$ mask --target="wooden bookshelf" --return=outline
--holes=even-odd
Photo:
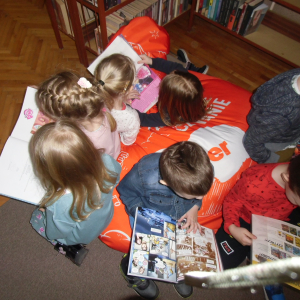
[[[197,0],[193,0],[190,12],[189,25],[189,29],[191,29],[193,24],[194,16],[199,17],[221,29],[242,40],[252,45],[277,58],[294,67],[300,67],[300,41],[291,37],[283,31],[281,32],[277,31],[275,27],[274,28],[264,25],[264,21],[260,26],[257,31],[244,37],[230,30],[218,23],[210,19],[195,11],[196,5]],[[270,0],[281,5],[295,12],[300,13],[300,0]],[[265,19],[273,13],[268,11],[266,15]],[[297,31],[299,32],[300,26]]]
[[[137,0],[125,0],[105,11],[105,0],[59,0],[64,2],[66,4],[69,14],[68,18],[72,26],[71,34],[66,33],[58,23],[57,18],[57,12],[52,4],[58,0],[45,0],[49,16],[50,16],[51,22],[59,48],[64,48],[60,34],[61,31],[66,34],[75,41],[76,46],[80,62],[87,68],[89,64],[86,51],[87,50],[98,56],[94,32],[94,29],[100,27],[102,40],[102,46],[104,50],[108,43],[108,38],[106,22],[106,17],[125,6]],[[95,16],[94,22],[83,25],[80,19],[78,7],[84,7],[89,9],[94,12]],[[162,4],[163,0],[158,0],[159,8],[162,9]],[[178,17],[177,15],[167,22],[169,22]],[[183,13],[188,11],[190,7],[190,4],[187,9]],[[177,4],[181,3],[176,1]]]

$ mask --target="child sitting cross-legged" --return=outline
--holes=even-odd
[[[260,215],[289,222],[295,225],[300,222],[299,215],[296,213],[300,204],[300,154],[287,163],[259,164],[249,168],[244,172],[236,184],[225,198],[223,205],[223,215],[224,221],[223,225],[217,232],[216,237],[223,264],[224,269],[234,268],[240,265],[244,261],[246,257],[250,258],[250,248],[252,241],[256,236],[251,233],[251,214]]]
[[[201,227],[197,221],[198,211],[201,208],[203,196],[207,194],[210,189],[213,182],[214,174],[212,165],[207,154],[202,147],[193,142],[186,141],[184,142],[179,142],[167,148],[161,153],[155,153],[144,156],[131,170],[123,179],[117,188],[121,199],[124,203],[132,225],[135,214],[136,208],[140,207],[152,209],[162,212],[179,221],[186,219],[186,225],[182,228],[189,228],[188,232],[195,231]],[[128,276],[127,271],[129,260],[129,256],[125,255],[121,261],[120,268],[123,276],[136,292],[145,299],[156,299],[159,293],[158,289],[154,281],[142,279],[138,277]],[[184,298],[191,296],[193,289],[182,281],[174,285],[177,292]]]

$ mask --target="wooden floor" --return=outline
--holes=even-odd
[[[75,43],[70,39],[62,34],[64,49],[59,49],[57,45],[47,12],[42,0],[0,0],[0,26],[1,30],[0,41],[0,153],[13,128],[19,115],[26,88],[30,85],[37,85],[52,74],[65,69],[71,69],[84,75],[88,73],[84,66],[79,63]],[[194,25],[191,31],[187,32],[188,15],[186,14],[165,27],[170,34],[171,46],[171,52],[176,53],[180,47],[187,51],[192,62],[198,66],[205,64],[210,66],[208,74],[234,83],[252,92],[259,86],[276,75],[293,68],[292,67],[232,36],[199,18],[195,18]],[[0,206],[9,199],[0,196]],[[88,57],[90,64],[95,57],[88,52]]]

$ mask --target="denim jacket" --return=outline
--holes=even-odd
[[[159,183],[162,178],[161,177],[159,169],[159,160],[162,153],[154,153],[145,156],[137,163],[133,167],[129,173],[122,180],[117,188],[121,199],[126,207],[127,213],[132,216],[135,216],[136,207],[142,207],[157,210],[164,213],[177,220],[181,217],[195,205],[196,205],[200,208],[202,204],[202,200],[193,199],[189,200],[180,197],[176,194],[168,187]]]

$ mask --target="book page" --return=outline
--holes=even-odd
[[[283,221],[257,215],[252,215],[252,233],[256,235],[257,239],[253,239],[252,246],[252,263],[256,264],[264,262],[271,261],[293,257],[300,257],[300,227],[293,225]],[[295,288],[300,289],[300,282],[288,283]]]
[[[122,54],[131,58],[133,61],[137,71],[143,65],[141,64],[136,63],[142,59],[139,56],[126,40],[121,36],[117,36],[113,42],[103,51],[101,55],[96,58],[91,65],[87,68],[89,72],[93,75],[94,75],[96,67],[103,59],[113,54],[117,53]]]
[[[147,112],[152,106],[156,104],[158,100],[159,90],[159,86],[161,79],[146,65],[144,65],[138,70],[136,78],[133,84],[134,89],[140,93],[140,99],[133,100],[131,106],[141,112]]]
[[[217,248],[215,241],[214,234],[213,230],[202,226],[200,233],[198,229],[195,235],[193,232],[187,233],[187,229],[182,229],[182,226],[184,226],[185,222],[178,222],[176,226],[176,245],[177,267],[177,280],[179,281],[184,279],[184,275],[188,272],[198,271],[209,272],[217,272],[223,269],[220,263],[219,256]]]
[[[6,143],[0,158],[0,179],[1,185],[0,190],[0,194],[33,204],[38,204],[45,193],[33,171],[28,149],[28,143],[10,136]]]
[[[176,266],[175,243],[175,235],[176,221],[163,213],[149,209],[148,208],[137,208],[132,240],[128,270],[128,274],[142,277],[171,282],[176,283]]]
[[[39,112],[39,110],[36,104],[35,98],[37,90],[36,89],[31,87],[27,87],[27,88],[25,96],[20,114],[16,124],[11,135],[13,137],[24,141],[29,142],[30,139],[32,135],[31,131],[32,131],[35,121]]]

